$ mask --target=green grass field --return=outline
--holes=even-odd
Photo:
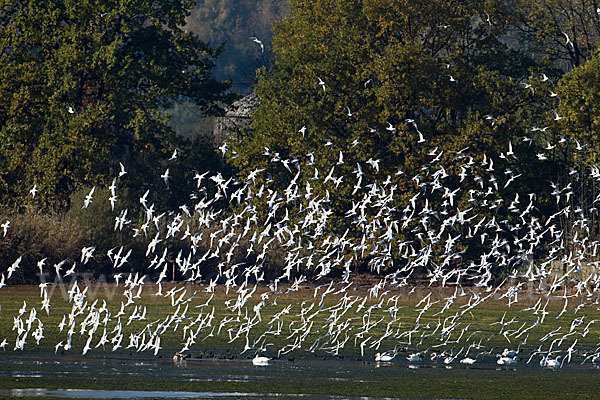
[[[213,314],[210,324],[205,321],[189,351],[193,353],[207,349],[241,351],[246,344],[244,332],[229,344],[230,339],[253,318],[255,325],[250,329],[249,340],[258,337],[271,326],[281,326],[280,334],[268,334],[269,354],[305,333],[300,315],[302,309],[306,309],[304,317],[312,327],[301,344],[304,350],[319,337],[329,333],[328,338],[351,337],[339,351],[346,354],[360,354],[358,342],[370,335],[374,343],[387,331],[393,333],[381,341],[380,350],[389,350],[399,343],[411,350],[423,350],[433,346],[442,350],[480,342],[487,348],[497,347],[515,347],[527,337],[523,349],[538,348],[540,339],[550,332],[557,330],[558,334],[549,339],[554,339],[571,331],[570,335],[561,343],[563,348],[577,339],[577,349],[594,349],[600,340],[600,322],[588,324],[595,319],[600,320],[600,311],[593,305],[574,313],[571,306],[560,318],[556,318],[565,303],[561,298],[542,298],[542,304],[548,301],[547,312],[543,323],[533,326],[541,313],[534,314],[523,309],[533,306],[539,296],[524,297],[509,308],[505,301],[491,298],[464,313],[469,303],[469,296],[459,297],[444,311],[445,300],[454,290],[433,289],[429,301],[433,304],[421,314],[425,301],[416,309],[417,303],[426,296],[422,293],[391,292],[377,298],[370,297],[366,291],[349,291],[342,294],[328,294],[321,305],[321,295],[314,296],[314,288],[306,286],[298,291],[270,295],[260,310],[262,322],[256,320],[254,307],[268,289],[260,286],[242,307],[233,311],[229,308],[236,302],[238,295],[232,288],[227,295],[224,287],[217,287],[214,294],[206,292],[201,285],[168,285],[163,287],[163,294],[173,288],[185,288],[174,297],[191,298],[187,303],[173,306],[171,297],[156,296],[156,284],[145,284],[140,298],[126,308],[121,318],[116,317],[125,299],[122,285],[89,285],[85,300],[85,312],[75,318],[76,324],[72,353],[80,352],[88,335],[79,331],[80,323],[84,320],[91,305],[95,302],[94,310],[99,310],[105,300],[111,318],[101,322],[94,336],[93,345],[99,340],[103,329],[110,333],[120,318],[125,335],[142,332],[147,325],[155,327],[179,310],[179,317],[187,306],[184,318],[170,326],[161,336],[161,354],[170,355],[183,347],[185,325],[197,329],[209,314]],[[25,349],[54,350],[58,341],[65,341],[67,328],[59,333],[58,326],[65,315],[67,321],[73,305],[68,300],[70,286],[48,288],[51,304],[49,317],[41,308],[40,289],[36,286],[11,286],[0,289],[0,340],[8,338],[10,348],[16,336],[13,326],[15,317],[26,302],[26,310],[21,318],[25,320],[29,317],[31,308],[37,309],[37,317],[42,321],[44,336],[37,345],[31,336]],[[139,305],[146,308],[145,319],[128,322],[129,317]],[[107,344],[102,348],[89,350],[88,356],[110,352],[113,346]],[[224,318],[232,320],[217,335],[219,324]],[[325,357],[333,352],[325,345],[319,353]],[[447,335],[441,336],[442,331],[452,324],[456,325]],[[374,354],[369,341],[364,347],[365,353]],[[274,324],[268,324],[276,314],[281,315]],[[409,335],[415,328],[420,313],[418,330]],[[354,299],[352,307],[344,307]],[[129,344],[124,338],[122,348]]]
[[[36,286],[11,286],[0,289],[0,341],[6,337],[8,344],[2,355],[6,360],[38,358],[62,363],[107,359],[166,363],[165,368],[172,368],[171,356],[181,349],[192,331],[198,331],[194,341],[186,352],[204,361],[192,362],[187,368],[202,370],[210,359],[233,359],[238,368],[247,368],[260,347],[266,347],[266,355],[284,360],[295,359],[293,365],[322,361],[318,374],[326,375],[339,363],[349,369],[348,373],[358,379],[342,382],[325,380],[316,385],[310,384],[310,373],[293,377],[287,369],[269,371],[271,378],[265,381],[229,382],[217,378],[202,382],[202,391],[226,392],[293,393],[351,396],[378,396],[424,398],[521,398],[525,399],[594,398],[600,372],[587,363],[587,367],[579,365],[587,353],[593,352],[600,340],[600,323],[589,323],[600,316],[597,307],[589,305],[574,312],[575,302],[557,319],[565,301],[559,298],[542,298],[542,307],[548,300],[543,324],[534,325],[540,314],[522,310],[536,304],[538,296],[522,296],[519,302],[508,307],[505,299],[492,298],[467,311],[470,296],[459,297],[444,311],[446,300],[455,289],[433,289],[429,298],[431,306],[421,313],[426,302],[415,308],[428,292],[424,288],[409,295],[408,289],[369,298],[367,289],[327,295],[322,303],[313,286],[306,286],[297,291],[268,295],[260,311],[262,322],[258,322],[254,309],[268,289],[260,286],[240,310],[231,310],[240,295],[232,289],[227,295],[224,287],[218,286],[213,297],[200,285],[185,285],[185,304],[173,305],[171,297],[156,296],[156,284],[145,284],[139,299],[127,307],[120,318],[124,337],[121,348],[113,352],[110,341],[124,297],[123,286],[97,284],[89,286],[84,302],[86,311],[76,317],[71,350],[66,351],[61,347],[55,356],[55,344],[66,341],[68,327],[59,332],[58,325],[73,310],[66,291],[70,288],[48,287],[51,303],[49,317],[41,308],[40,288]],[[198,384],[175,376],[155,376],[150,379],[134,379],[123,376],[98,373],[92,380],[88,375],[58,376],[43,382],[44,388],[70,388],[198,391]],[[480,357],[476,368],[446,370],[440,359],[414,371],[408,370],[404,355],[428,349],[428,353],[465,354],[470,345],[469,356],[474,357],[479,353],[488,352],[490,356]],[[26,310],[21,319],[26,321],[34,306],[43,325],[43,336],[38,345],[30,332],[24,350],[13,351],[17,331],[13,330],[14,320],[25,303]],[[152,331],[177,311],[179,316],[187,305],[187,311],[178,324],[174,322],[160,336],[160,350],[155,357],[153,349],[137,352],[135,347],[128,348],[130,334],[149,337]],[[563,354],[577,340],[571,363],[557,371],[543,370],[537,365],[541,356],[535,356],[530,365],[524,366],[531,352],[539,347]],[[91,341],[91,348],[85,356],[80,355],[88,337],[89,325],[81,335],[80,326],[89,316],[90,306],[96,301],[94,309],[99,310],[104,301],[112,316],[99,324]],[[16,378],[10,375],[11,363],[1,363],[0,389],[41,387],[39,378],[24,376]],[[516,348],[521,344],[520,363],[517,369],[497,367],[494,356],[505,348]],[[388,351],[406,347],[407,354],[400,352],[391,368],[376,368],[373,358],[376,351]],[[144,320],[128,322],[130,316],[141,305],[147,308]],[[95,348],[105,328],[110,343]],[[170,290],[184,285],[164,285],[163,294]],[[247,339],[244,331],[250,320],[253,325]],[[215,368],[227,371],[230,365],[217,363]],[[301,348],[287,351],[301,339]],[[221,322],[230,320],[217,335]],[[558,333],[541,342],[552,331]],[[362,356],[360,343],[366,340]],[[37,320],[32,325],[31,332],[38,326]],[[268,323],[278,314],[276,322]],[[247,344],[251,348],[242,353]]]

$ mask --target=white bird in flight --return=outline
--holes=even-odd
[[[8,220],[6,220],[6,222],[0,226],[3,230],[3,237],[5,237],[7,233],[9,225],[10,225],[10,221]]]
[[[319,81],[318,83],[322,88],[325,94],[326,92],[326,88],[325,83],[321,78],[317,77],[318,81]]]
[[[387,125],[386,130],[390,131],[390,132],[394,133],[396,132],[396,128],[389,122],[388,123],[388,127]]]
[[[95,190],[95,185],[86,196],[84,200],[84,203],[82,207],[83,209],[88,208],[89,204],[91,203],[93,194]]]
[[[568,34],[563,31],[562,33],[565,37],[565,45],[571,45],[569,46],[574,47],[573,43],[569,37]]]
[[[254,36],[250,38],[252,41],[260,45],[261,52],[264,52],[264,45],[261,40],[259,40],[256,36],[255,38]]]
[[[124,176],[126,173],[127,175],[127,173],[124,166],[120,161],[119,163],[120,167],[120,171],[118,175],[120,177]]]
[[[535,93],[534,89],[532,85],[526,82],[522,82],[522,86],[523,84],[524,89],[528,89],[531,90],[532,94],[536,94]]]
[[[168,188],[169,182],[169,169],[167,168],[163,174],[162,173],[161,177],[165,183],[165,184]]]
[[[557,121],[558,121],[564,118],[564,117],[558,115],[556,111],[554,110],[552,110],[552,112],[554,116],[554,120]]]

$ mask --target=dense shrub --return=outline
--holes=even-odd
[[[6,269],[11,267],[16,260],[21,256],[20,266],[6,283],[36,283],[40,281],[38,261],[45,259],[43,271],[49,273],[44,278],[48,281],[54,280],[55,276],[54,264],[66,259],[65,269],[70,268],[75,261],[79,262],[81,254],[81,248],[90,245],[90,233],[66,215],[52,214],[39,214],[30,212],[22,214],[18,214],[9,210],[0,210],[0,216],[1,224],[10,221],[6,234],[0,228],[0,263],[3,267],[4,275],[8,275]]]

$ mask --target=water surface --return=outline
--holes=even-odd
[[[155,398],[159,399],[182,398],[305,398],[329,399],[350,398],[393,398],[446,399],[463,398],[483,399],[514,398],[525,399],[594,398],[596,389],[600,384],[600,370],[591,365],[572,364],[561,370],[542,369],[535,361],[527,365],[524,360],[515,366],[506,367],[497,365],[494,358],[479,360],[474,366],[465,366],[458,363],[447,365],[441,362],[410,363],[400,356],[391,362],[381,364],[353,359],[321,359],[308,354],[293,361],[274,361],[265,366],[254,366],[249,359],[227,360],[201,359],[188,361],[178,365],[169,359],[115,358],[83,358],[39,352],[3,354],[0,369],[0,396],[23,397],[57,397],[83,399]]]

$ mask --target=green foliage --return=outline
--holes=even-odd
[[[194,3],[186,0],[156,3],[135,0],[117,3],[91,1],[79,2],[58,0],[46,2],[0,2],[0,135],[2,144],[0,148],[0,197],[5,201],[33,203],[42,206],[63,207],[68,205],[69,194],[80,187],[108,181],[122,162],[131,168],[130,174],[154,168],[151,158],[171,152],[176,141],[164,111],[175,98],[183,97],[199,106],[203,112],[214,112],[218,101],[228,101],[225,91],[226,86],[211,79],[210,71],[220,50],[211,49],[195,36],[180,29]],[[33,198],[27,194],[35,183],[40,195]]]
[[[559,83],[560,105],[559,111],[564,118],[561,122],[561,132],[571,143],[570,152],[576,148],[575,139],[584,144],[589,143],[590,148],[585,151],[585,159],[579,156],[579,152],[575,151],[574,156],[585,162],[588,166],[600,162],[599,148],[594,145],[600,140],[600,55],[597,51],[596,54],[583,64],[563,76]]]
[[[115,221],[116,217],[125,212],[124,202],[128,200],[127,189],[121,189],[119,195],[114,204],[114,211],[111,207],[110,199],[111,193],[107,188],[99,187],[94,189],[94,195],[88,206],[84,208],[85,199],[92,188],[86,187],[74,192],[70,199],[71,207],[66,216],[83,230],[87,232],[89,239],[89,246],[95,246],[94,256],[89,262],[87,266],[97,276],[102,273],[107,274],[113,272],[113,266],[105,255],[111,249],[117,249],[122,245],[125,249],[123,255],[132,248],[132,254],[125,268],[121,268],[121,272],[128,272],[134,265],[140,268],[143,264],[143,252],[141,244],[132,236],[129,230],[117,229]],[[127,209],[127,220],[137,224],[137,216],[134,212]]]
[[[536,56],[548,60],[563,71],[582,64],[592,55],[600,40],[600,16],[598,1],[591,0],[513,0],[507,16],[513,23],[517,33],[525,40],[520,41],[519,45]]]
[[[556,134],[563,143],[560,152],[561,161],[564,168],[557,173],[555,181],[570,188],[569,192],[570,198],[561,202],[563,206],[572,207],[577,210],[583,210],[589,213],[590,224],[580,233],[597,237],[600,233],[600,229],[596,207],[600,192],[597,182],[598,176],[598,164],[600,160],[600,153],[597,145],[600,139],[600,55],[597,51],[586,61],[561,77],[556,90],[559,96],[557,107],[557,113],[563,118],[556,123]],[[562,216],[561,221],[565,229],[571,229],[573,234],[584,227],[575,226],[572,220]]]
[[[275,63],[272,71],[262,70],[256,88],[261,104],[254,114],[252,123],[236,147],[239,157],[232,161],[246,177],[254,169],[265,169],[273,181],[268,187],[282,192],[291,181],[310,182],[315,196],[327,199],[335,211],[328,228],[341,234],[347,226],[344,214],[364,192],[354,195],[352,176],[360,162],[366,182],[389,177],[405,201],[418,192],[414,177],[429,172],[424,168],[432,158],[427,154],[434,148],[441,152],[447,168],[456,174],[453,179],[457,185],[458,166],[452,163],[457,151],[466,148],[464,155],[476,157],[486,154],[496,157],[506,151],[510,143],[519,157],[529,154],[525,162],[505,157],[505,165],[518,173],[535,165],[534,147],[523,146],[518,138],[531,127],[533,118],[545,104],[518,84],[536,64],[527,55],[506,46],[502,40],[507,21],[503,16],[506,11],[500,1],[329,1],[298,1],[291,1],[292,16],[277,25],[274,41]],[[281,160],[288,160],[292,166],[306,165],[314,157],[314,167],[287,171]],[[337,177],[344,176],[340,184],[322,179],[333,166]],[[539,176],[522,179],[534,192],[539,185]],[[369,160],[380,160],[379,172],[364,163]],[[523,189],[515,185],[502,192],[510,196]],[[315,168],[322,174],[320,179],[312,180]],[[345,162],[335,164],[341,151]],[[473,188],[465,183],[463,193]],[[258,179],[257,187],[268,181]],[[304,135],[298,131],[306,126]]]

